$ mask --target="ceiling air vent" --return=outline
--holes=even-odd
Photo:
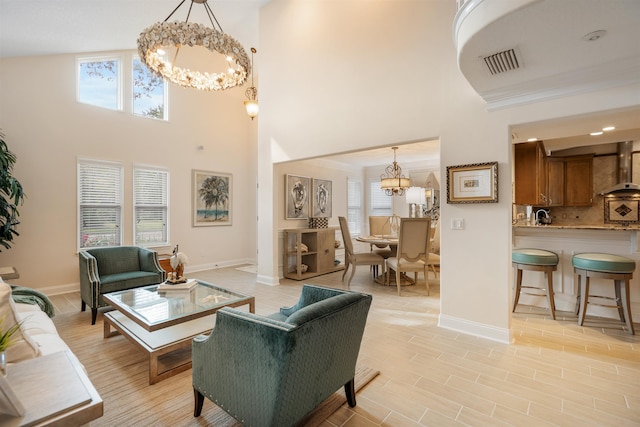
[[[495,75],[520,68],[520,62],[514,49],[510,49],[505,51],[499,52],[482,58],[487,69],[491,75]]]

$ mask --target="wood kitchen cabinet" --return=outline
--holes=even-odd
[[[547,174],[546,155],[543,143],[540,140],[535,142],[519,143],[514,146],[515,204],[522,205],[543,206],[547,206]]]
[[[587,207],[592,205],[593,199],[593,154],[564,157],[547,157],[542,141],[535,142],[516,144],[514,148],[515,204],[539,207]]]
[[[564,189],[565,187],[564,200],[564,206],[591,206],[593,202],[593,155],[582,155],[578,156],[568,157],[564,158],[565,170]]]
[[[546,193],[547,197],[547,206],[552,207],[564,206],[565,200],[565,162],[564,158],[547,157],[547,189]]]

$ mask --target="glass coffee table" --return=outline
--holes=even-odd
[[[116,310],[104,313],[104,339],[120,333],[149,355],[149,384],[153,384],[191,368],[191,341],[194,336],[212,331],[215,323],[215,312],[224,307],[236,307],[248,305],[251,313],[255,313],[255,298],[197,280],[197,284],[190,290],[182,290],[158,291],[158,285],[148,286],[110,293],[103,295],[104,300]]]

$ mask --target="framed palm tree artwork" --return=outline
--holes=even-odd
[[[193,192],[192,197],[193,209],[193,227],[228,225],[232,224],[232,174],[197,170],[192,170],[192,184]]]

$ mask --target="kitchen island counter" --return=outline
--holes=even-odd
[[[512,228],[523,229],[542,229],[565,230],[596,230],[619,231],[640,231],[640,225],[615,225],[611,224],[595,225],[583,225],[575,224],[571,225],[565,224],[532,225],[527,224],[514,224]]]
[[[566,225],[554,224],[534,226],[523,224],[514,224],[512,230],[512,248],[537,248],[555,252],[559,257],[558,269],[553,274],[556,308],[562,311],[575,312],[577,292],[577,276],[573,273],[572,256],[578,253],[595,252],[615,254],[634,259],[640,267],[640,226],[636,225],[623,226],[610,224],[596,225]],[[633,319],[640,319],[640,273],[636,268],[631,283],[631,307]],[[592,279],[592,285],[595,294],[613,296],[613,288],[610,282],[602,279]],[[618,319],[617,310],[594,305],[590,310],[590,315]],[[546,298],[522,294],[521,299],[523,303],[546,308]],[[538,272],[525,272],[525,279],[538,287],[544,287],[544,276]]]

